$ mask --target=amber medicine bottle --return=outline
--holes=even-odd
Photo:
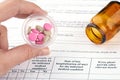
[[[116,1],[112,1],[98,13],[92,18],[90,23],[87,25],[86,30],[86,34],[91,41],[96,44],[101,44],[111,39],[120,29],[120,2]]]

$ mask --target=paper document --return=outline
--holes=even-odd
[[[111,0],[28,0],[32,2],[33,2],[48,12],[48,15],[52,17],[56,24],[57,28],[57,36],[55,42],[51,45],[49,46],[51,51],[50,55],[46,56],[38,57],[31,59],[21,64],[16,66],[12,69],[4,76],[0,78],[0,80],[120,80],[120,32],[116,33],[118,34],[110,40],[101,45],[96,45],[90,41],[87,37],[85,33],[85,29],[87,25],[90,21],[92,17],[96,15],[101,9],[108,4]],[[21,32],[21,28],[24,20],[16,19],[17,18],[12,18],[4,23],[4,25],[9,26],[8,28],[10,48],[17,46],[21,44],[24,44],[25,42],[22,37]]]

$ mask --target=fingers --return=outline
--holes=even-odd
[[[42,14],[46,14],[48,13],[35,4],[31,2],[25,1],[24,0],[20,6],[20,11],[19,9],[20,13],[27,14],[37,13]],[[27,6],[27,7],[26,8],[26,6]]]
[[[49,54],[49,50],[48,47],[42,49],[36,48],[34,48],[26,44],[26,45],[19,46],[10,50],[5,54],[1,55],[0,56],[0,72],[5,72],[16,65],[21,63],[31,58],[38,56],[48,55]],[[2,67],[4,69],[1,70]]]
[[[12,17],[15,17],[24,18],[29,15],[32,14],[37,13],[42,15],[46,15],[48,13],[42,9],[38,6],[31,2],[29,2],[25,0],[7,0],[2,3],[0,3],[0,12],[1,10],[0,17],[0,22],[4,21]]]
[[[19,46],[10,50],[11,51],[8,51],[6,55],[4,56],[6,56],[6,60],[8,60],[8,62],[9,63],[13,65],[13,66],[17,64],[21,64],[20,63],[25,61],[31,58],[38,56],[48,55],[49,53],[49,49],[47,47],[42,49],[36,48],[34,48],[29,45],[25,44],[26,45]],[[10,60],[12,60],[12,63],[10,62],[9,61]]]
[[[0,49],[2,49],[6,51],[8,50],[8,44],[7,31],[6,27],[2,25],[0,25]]]
[[[18,3],[21,1],[15,0],[17,1],[9,0],[5,0],[4,2],[0,3],[0,12],[1,10],[0,18],[0,22],[4,21],[16,15],[18,11],[18,5],[19,7]]]
[[[35,14],[33,13],[37,14],[46,15],[48,13],[42,9],[38,6],[31,2],[26,1],[22,1],[22,3],[19,8],[19,13],[15,16],[21,18],[25,18],[27,16],[31,14]],[[27,6],[27,7],[26,8],[26,6]]]

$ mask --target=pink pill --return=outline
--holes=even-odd
[[[40,32],[36,29],[32,29],[30,30],[34,33],[38,33],[37,34]]]
[[[38,37],[39,41],[43,41],[43,40],[45,36],[44,34],[38,34],[37,39]]]
[[[43,41],[41,41],[37,38],[35,42],[35,44],[43,44]]]
[[[30,33],[28,36],[29,40],[31,41],[35,41],[37,38],[37,34],[35,33]]]
[[[48,31],[50,31],[52,29],[52,25],[48,23],[45,23],[43,26],[44,29]]]
[[[37,41],[34,43],[39,44],[43,44],[43,41]]]

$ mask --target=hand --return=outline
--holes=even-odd
[[[48,47],[42,49],[36,48],[34,48],[26,44],[10,49],[8,49],[8,45],[7,32],[7,28],[5,26],[1,25],[0,26],[0,76],[4,74],[10,69],[16,65],[21,63],[24,62],[24,61],[37,56],[40,56],[49,54],[49,50]],[[47,14],[46,12],[39,7],[37,6],[33,3],[22,0],[7,0],[2,3],[0,3],[0,22],[4,21],[12,17],[24,18],[31,14],[36,13],[43,15],[43,14]]]

